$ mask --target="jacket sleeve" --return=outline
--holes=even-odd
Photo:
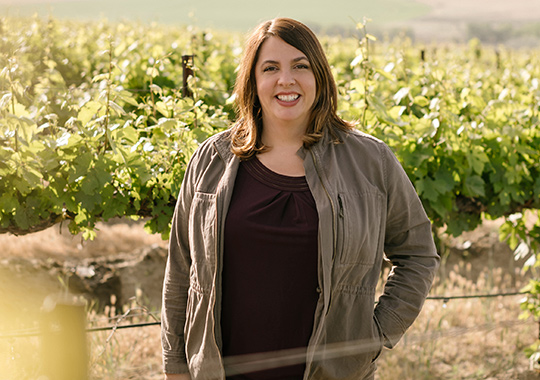
[[[384,247],[386,256],[391,262],[393,267],[388,277],[383,294],[379,299],[375,312],[385,338],[385,347],[392,348],[397,343],[419,314],[433,282],[435,274],[439,265],[440,258],[436,251],[430,221],[413,186],[398,160],[386,145],[384,145],[383,158],[387,195],[387,209]]]
[[[161,319],[161,333],[163,368],[164,372],[174,374],[189,372],[186,359],[184,337],[184,329],[186,317],[186,309],[190,277],[191,258],[190,254],[188,225],[189,227],[189,213],[194,192],[194,156],[190,161],[186,170],[173,216],[170,236],[168,257],[163,285]]]

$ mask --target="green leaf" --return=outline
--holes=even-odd
[[[171,117],[171,115],[172,113],[167,104],[161,101],[157,101],[159,102],[156,102],[156,107],[157,111],[167,118]]]
[[[452,203],[450,199],[438,197],[441,199],[430,203],[431,208],[440,216],[443,217],[447,214],[447,212],[451,210],[452,206]]]
[[[506,221],[506,222],[502,224],[499,228],[499,240],[502,241],[506,240],[510,234],[512,232],[513,228],[512,224],[510,222]]]
[[[407,97],[408,96],[410,92],[410,88],[408,87],[402,87],[398,92],[394,94],[393,98],[396,104],[400,104],[403,98]]]
[[[478,174],[481,175],[483,172],[486,164],[490,162],[489,157],[483,152],[481,147],[476,147],[471,150],[467,156],[467,159],[471,168],[472,166],[473,171]]]
[[[159,86],[155,84],[152,84],[149,86],[151,91],[161,96],[163,96],[163,89]]]
[[[0,100],[0,111],[1,111],[8,108],[11,103],[13,94],[9,92],[7,93],[5,93]]]
[[[376,69],[375,71],[387,79],[391,81],[395,81],[396,78],[391,74],[390,73],[380,69]]]
[[[434,185],[435,181],[429,178],[424,178],[416,181],[415,185],[418,192],[422,197],[429,200],[433,202],[437,202],[439,195],[439,193]]]
[[[153,78],[157,77],[159,75],[159,71],[154,67],[149,67],[146,72],[146,75],[151,76]]]
[[[359,79],[355,79],[350,82],[349,86],[351,90],[355,90],[360,93],[364,93],[365,91],[364,81],[363,81]]]
[[[29,220],[26,208],[22,205],[19,205],[16,209],[13,218],[18,227],[19,227],[23,230],[27,230],[30,227]]]
[[[94,229],[88,228],[84,228],[83,227],[82,232],[83,239],[92,241],[93,240],[94,240],[97,235],[96,231]]]
[[[365,37],[370,40],[375,41],[377,41],[377,38],[374,36],[370,34],[366,34]]]
[[[414,103],[421,107],[426,107],[428,106],[430,102],[429,101],[426,97],[422,96],[416,96],[413,101]]]
[[[384,122],[388,124],[394,125],[398,125],[397,121],[388,114],[387,109],[382,100],[377,96],[371,95],[368,99],[369,104],[375,111],[377,118]]]
[[[83,106],[79,112],[78,114],[78,118],[81,122],[84,125],[88,124],[92,118],[98,116],[100,110],[104,109],[104,105],[98,102],[94,101],[90,101],[83,105]]]
[[[438,192],[442,194],[447,193],[453,190],[455,185],[455,182],[453,174],[447,170],[441,169],[435,173],[435,180],[434,184]]]
[[[118,97],[123,101],[135,107],[137,107],[139,104],[135,98],[134,98],[130,92],[124,90],[117,93]]]
[[[81,191],[86,195],[92,196],[96,193],[99,188],[99,184],[93,172],[91,174],[86,176],[81,182],[82,182],[81,187]]]
[[[71,138],[71,133],[70,133],[66,131],[62,134],[62,136],[57,139],[56,142],[56,146],[59,147],[65,146],[68,145],[69,141],[70,136]]]
[[[110,102],[109,100],[109,106],[118,116],[122,116],[126,114],[126,113],[122,107],[115,102],[111,100]]]
[[[109,73],[101,73],[103,74],[99,74],[93,77],[92,82],[94,82],[94,83],[109,79]]]
[[[80,210],[74,218],[74,221],[77,225],[82,226],[86,225],[88,222],[88,216],[84,210]]]
[[[501,205],[506,206],[507,206],[510,204],[511,200],[511,196],[509,192],[504,190],[499,193],[498,199]]]
[[[15,178],[14,180],[13,178],[13,183],[14,187],[18,190],[21,195],[26,195],[30,193],[32,189],[32,188],[26,180],[23,181],[23,180],[19,178]]]
[[[5,214],[9,214],[16,210],[19,207],[19,203],[16,198],[11,195],[7,194],[5,194],[0,197],[0,211]]]
[[[92,173],[97,183],[98,188],[101,189],[111,182],[113,178],[110,171],[111,170],[107,163],[103,161],[98,161],[96,164],[94,169]]]
[[[485,196],[485,183],[483,179],[477,175],[472,175],[467,177],[466,177],[464,185],[464,194],[467,196],[474,197],[481,196]]]

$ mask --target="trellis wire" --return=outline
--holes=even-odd
[[[91,327],[86,329],[87,332],[94,332],[144,327],[161,325],[161,323],[152,312],[146,311],[143,313],[132,314],[131,311],[135,310],[139,310],[142,308],[137,308],[133,309],[128,309],[123,315],[106,318],[109,320],[117,320],[117,323],[111,325],[99,327]],[[452,300],[472,299],[491,298],[524,295],[530,294],[527,292],[510,291],[508,292],[504,292],[488,294],[465,295],[447,296],[428,296],[425,300],[439,300],[446,303]],[[29,329],[27,330],[22,330],[9,334],[0,334],[0,339],[30,337],[39,336],[40,334],[39,329]],[[156,320],[152,322],[144,322],[121,325],[120,322],[128,318],[140,317],[141,316],[150,316]],[[100,321],[90,320],[88,324],[95,324]]]

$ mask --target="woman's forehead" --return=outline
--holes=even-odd
[[[270,60],[278,61],[283,60],[295,60],[308,59],[306,55],[301,51],[293,46],[289,44],[280,38],[275,36],[271,36],[264,41],[261,46],[259,52],[258,59],[257,63],[261,63]]]

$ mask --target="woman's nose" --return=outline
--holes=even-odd
[[[295,79],[293,73],[289,70],[282,70],[280,74],[279,80],[279,84],[285,86],[289,86],[294,84],[295,83]]]

